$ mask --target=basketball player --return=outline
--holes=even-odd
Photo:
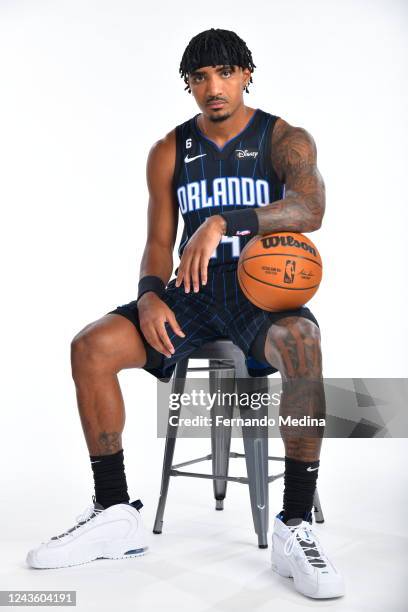
[[[192,38],[181,59],[180,74],[201,112],[175,128],[153,145],[147,160],[147,181],[150,195],[148,209],[148,237],[141,264],[138,297],[85,326],[72,341],[72,372],[77,394],[78,407],[93,472],[95,488],[92,505],[78,518],[75,526],[28,553],[27,563],[34,568],[55,568],[83,563],[98,558],[120,558],[143,554],[147,546],[147,536],[140,517],[141,500],[129,501],[121,437],[126,416],[117,373],[126,368],[142,368],[161,380],[169,380],[179,359],[184,358],[205,342],[226,335],[243,350],[250,376],[264,376],[279,370],[283,383],[281,415],[325,417],[319,326],[309,308],[280,312],[267,312],[248,302],[237,282],[237,263],[241,250],[254,235],[280,231],[312,232],[321,226],[325,203],[325,185],[316,165],[316,148],[312,136],[302,128],[290,126],[284,119],[244,104],[243,92],[248,91],[255,65],[246,43],[233,32],[213,28]],[[293,577],[296,590],[314,598],[342,596],[344,590],[343,579],[323,551],[312,525],[312,506],[318,471],[322,436],[285,435],[285,463],[283,509],[275,518],[272,540],[272,567],[282,575]],[[172,280],[173,254],[180,208],[185,225],[178,251],[180,263]]]

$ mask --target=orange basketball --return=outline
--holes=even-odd
[[[322,277],[322,263],[320,255],[316,247],[310,239],[301,233],[289,232],[277,232],[266,235],[253,237],[243,249],[239,258],[237,271],[240,287],[247,298],[255,305],[264,310],[271,311],[277,311],[295,309],[307,303],[317,291]]]

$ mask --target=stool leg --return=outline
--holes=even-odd
[[[165,445],[162,474],[161,487],[159,500],[153,529],[153,533],[158,534],[162,534],[162,528],[164,512],[166,503],[169,484],[171,474],[170,473],[172,466],[176,440],[177,435],[178,425],[171,425],[169,421],[167,428],[167,433]],[[172,393],[184,393],[185,381],[188,363],[188,358],[179,362],[176,366],[172,384]],[[180,407],[175,410],[170,410],[169,415],[180,417]]]
[[[243,426],[242,429],[251,505],[254,525],[256,533],[258,537],[258,544],[259,548],[268,548],[269,511],[268,454],[268,426]],[[240,413],[243,418],[261,418],[268,415],[267,406],[262,406],[255,411],[246,407],[240,407]],[[255,381],[250,381],[250,387],[257,387],[263,380]],[[245,383],[246,392],[248,392],[248,387]]]
[[[231,440],[231,427],[223,424],[216,426],[216,417],[219,415],[228,418],[232,418],[233,405],[221,405],[215,402],[211,412],[212,422],[211,440],[212,458],[212,468],[213,476],[217,475],[228,476],[229,459]],[[219,371],[209,369],[209,385],[210,393],[217,393],[218,389],[222,393],[233,393],[235,386],[233,373],[226,372],[222,373]],[[215,510],[223,510],[228,480],[217,479],[213,481],[213,489],[216,502]],[[209,359],[209,368],[218,361]]]
[[[324,517],[320,502],[320,501],[317,488],[316,487],[314,494],[313,502],[315,519],[316,523],[323,523],[324,521]]]

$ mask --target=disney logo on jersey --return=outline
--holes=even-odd
[[[255,149],[246,149],[244,150],[240,149],[236,149],[235,151],[235,155],[236,159],[241,159],[250,158],[255,159],[258,155],[259,151]]]

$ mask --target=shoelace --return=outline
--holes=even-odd
[[[87,506],[85,510],[79,515],[75,518],[76,522],[76,525],[64,532],[59,535],[55,536],[51,538],[52,540],[59,539],[67,535],[73,535],[73,532],[92,518],[96,517],[103,509],[96,508],[93,503],[92,505]]]
[[[317,537],[314,534],[311,527],[303,521],[303,522],[295,526],[288,526],[292,533],[291,534],[286,541],[284,547],[284,552],[286,556],[290,556],[292,554],[294,546],[297,541],[298,534],[300,540],[304,541],[311,540],[312,544],[309,546],[302,546],[299,541],[299,546],[304,553],[306,558],[311,565],[316,565],[317,567],[326,566],[326,562],[324,558],[324,554]],[[307,551],[313,551],[319,553],[316,555],[306,555]],[[305,538],[300,535],[301,531],[305,532]]]

